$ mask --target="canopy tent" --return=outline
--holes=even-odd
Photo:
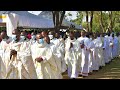
[[[64,18],[61,26],[67,27],[71,27],[69,26],[74,25],[75,27],[75,29],[82,29],[82,26],[80,25],[78,25],[72,22],[70,22],[65,19]],[[51,11],[43,11],[37,16],[41,17],[51,20],[53,20],[53,16]],[[60,14],[59,16],[61,16]]]
[[[11,36],[12,34],[12,30],[16,29],[17,27],[30,28],[42,28],[40,29],[49,28],[54,28],[54,25],[52,20],[44,19],[46,18],[39,17],[26,11],[11,11],[11,12],[4,14],[0,15],[2,16],[1,21],[1,23],[6,23],[7,32],[8,36]],[[5,16],[5,18],[2,17]]]

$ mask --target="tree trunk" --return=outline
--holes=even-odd
[[[106,30],[104,30],[103,19],[102,21],[103,15],[101,10],[100,12],[100,21],[101,31],[102,33]]]
[[[60,11],[52,11],[53,17],[54,26],[56,31],[59,30],[63,20],[65,15],[65,11],[64,10],[61,14]],[[60,16],[61,16],[61,17],[60,18]]]
[[[113,28],[112,15],[112,11],[109,11],[109,16],[110,22],[109,26],[110,32],[114,31],[112,30]]]
[[[86,11],[86,16],[87,28],[86,27],[87,31],[88,33],[89,31],[89,27],[88,16],[88,11]]]
[[[93,13],[95,12],[91,11],[91,15],[89,16],[91,16],[90,21],[90,32],[92,32],[92,28],[93,18]]]

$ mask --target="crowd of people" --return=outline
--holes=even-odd
[[[12,35],[13,36],[9,37],[8,38],[6,31],[2,31],[0,35],[0,78],[3,79],[61,79],[63,78],[62,74],[67,71],[69,79],[70,78],[76,78],[80,76],[86,77],[94,71],[97,71],[116,58],[120,55],[120,37],[119,33],[113,33],[115,32],[109,33],[92,33],[86,32],[82,29],[81,31],[76,33],[73,31],[68,32],[63,36],[57,31],[44,31],[36,33],[34,32],[28,34],[27,35],[25,31],[21,31],[17,29],[13,30]]]

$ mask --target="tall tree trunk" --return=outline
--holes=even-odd
[[[59,30],[63,20],[65,15],[65,11],[64,11],[60,13],[60,11],[52,11],[53,17],[54,26],[56,31]]]
[[[100,13],[100,21],[101,31],[102,33],[105,32],[103,23],[103,19],[101,18],[103,18],[103,14],[101,10]]]
[[[86,11],[86,16],[87,28],[86,27],[87,31],[88,33],[89,31],[89,27],[88,16],[88,11]]]
[[[92,28],[93,18],[93,13],[95,12],[91,11],[91,15],[89,16],[91,16],[90,21],[90,32],[92,32]]]
[[[114,31],[112,30],[113,28],[112,15],[112,11],[109,11],[109,16],[110,22],[109,26],[110,32]]]

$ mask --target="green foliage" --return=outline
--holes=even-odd
[[[101,30],[100,26],[100,22],[101,18],[100,19],[101,16],[100,11],[94,11],[93,24],[92,23],[93,27],[92,25],[92,31],[95,32],[102,32],[99,30]],[[113,27],[113,31],[118,32],[120,32],[120,28],[119,30],[120,26],[120,11],[112,11],[112,17]],[[110,27],[111,23],[110,25],[111,21],[111,17],[110,19],[109,14],[111,11],[107,12],[109,11],[102,11],[102,21],[103,27],[105,31],[104,32],[106,32],[106,30]],[[75,22],[75,23],[80,25],[81,24],[85,29],[87,24],[85,23],[87,22],[83,22],[83,18],[86,16],[85,11],[78,11],[77,14],[77,18],[71,21]],[[89,15],[90,17],[90,14]]]

